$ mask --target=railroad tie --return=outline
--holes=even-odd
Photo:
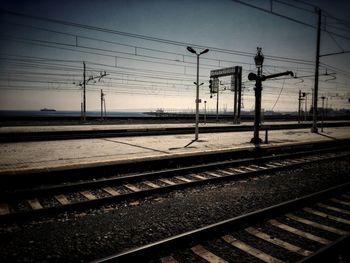
[[[143,181],[143,185],[144,184],[152,188],[159,188],[160,186],[152,182],[148,181]]]
[[[65,195],[61,194],[62,195],[56,195],[54,196],[57,201],[62,205],[70,204],[69,203],[69,201]]]
[[[120,193],[111,187],[106,187],[102,188],[102,190],[113,196],[121,195],[120,194]]]
[[[246,228],[245,231],[261,239],[266,241],[283,248],[290,251],[301,255],[306,257],[307,256],[311,255],[312,253],[311,251],[301,248],[297,246],[284,241],[275,237],[273,237],[253,227],[248,227],[250,228]]]
[[[28,203],[33,210],[43,209],[41,208],[43,208],[41,204],[37,198],[33,199],[31,199],[27,200]]]
[[[243,168],[246,169],[246,170],[254,172],[258,170],[255,168],[249,167],[251,166],[247,166]]]
[[[241,241],[230,235],[226,235],[222,237],[223,240],[233,246],[253,256],[265,262],[270,263],[280,263],[284,262],[266,253],[247,244]]]
[[[272,225],[279,228],[294,234],[305,238],[325,245],[331,243],[331,241],[312,234],[298,229],[282,223],[274,219],[267,221]]]
[[[158,180],[166,184],[171,185],[175,185],[176,183],[164,178],[162,178],[158,179]]]
[[[123,186],[134,192],[137,192],[141,190],[142,189],[140,189],[137,187],[131,184],[127,184]]]
[[[190,174],[191,176],[200,180],[206,180],[207,178],[198,174]]]
[[[223,174],[228,175],[231,176],[229,175],[234,175],[234,173],[224,170],[219,170],[219,172],[223,173]]]
[[[222,177],[222,175],[212,172],[206,172],[204,173],[210,176],[217,177]]]
[[[90,192],[88,191],[82,191],[79,193],[89,200],[94,200],[98,198]]]
[[[219,257],[206,249],[202,246],[201,245],[197,245],[191,248],[191,249],[194,253],[210,263],[228,263],[227,261]]]
[[[259,165],[251,165],[251,167],[258,169],[262,169],[263,170],[267,169],[267,167]]]
[[[350,202],[340,200],[336,198],[331,198],[330,200],[336,203],[342,204],[343,205],[350,206]]]
[[[264,165],[271,168],[276,168],[280,166],[276,165],[274,165],[270,163],[268,163]]]
[[[286,218],[287,216],[288,218],[303,224],[309,225],[313,227],[317,228],[330,232],[340,235],[344,235],[348,234],[348,232],[343,230],[325,225],[312,221],[290,213],[286,214]]]
[[[317,205],[323,208],[334,211],[348,215],[350,215],[350,211],[348,210],[341,209],[336,207],[327,205],[322,203],[318,203]]]
[[[177,176],[173,177],[181,181],[186,182],[191,182],[193,181],[189,179],[182,176]]]
[[[303,210],[309,213],[333,220],[339,222],[350,225],[350,220],[349,220],[335,216],[319,211],[311,208],[305,207],[307,208],[303,208]]]
[[[237,168],[228,168],[231,170],[237,173],[244,173],[245,171],[241,169]]]

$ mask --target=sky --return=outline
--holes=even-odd
[[[2,25],[0,32],[0,110],[38,110],[42,108],[53,108],[57,110],[80,110],[82,100],[83,60],[86,65],[86,79],[94,78],[86,82],[87,111],[99,110],[101,89],[105,95],[107,111],[116,110],[154,110],[159,108],[171,111],[191,111],[195,109],[196,56],[186,50],[186,46],[191,46],[199,52],[208,47],[209,52],[200,56],[200,83],[204,83],[200,88],[200,99],[207,101],[207,108],[214,111],[216,106],[216,95],[210,98],[208,83],[211,70],[236,66],[243,66],[243,110],[249,111],[254,108],[254,82],[248,81],[247,76],[250,72],[256,72],[254,61],[257,47],[261,47],[265,58],[262,72],[266,75],[292,70],[298,78],[282,78],[263,82],[262,108],[267,111],[297,111],[299,90],[308,93],[308,101],[310,105],[315,69],[317,16],[315,12],[315,5],[323,9],[321,41],[321,55],[350,50],[350,22],[347,17],[350,10],[350,1],[342,0],[329,1],[245,0],[238,1],[224,0],[99,0],[54,1],[50,0],[3,0],[0,4],[0,18]],[[319,95],[327,97],[328,107],[349,109],[350,89],[348,83],[350,79],[350,53],[321,57]],[[220,111],[232,111],[234,94],[230,90],[230,78],[220,78],[222,84],[219,103]],[[273,12],[291,19],[286,19],[271,13],[271,2]],[[289,20],[293,19],[303,23]]]

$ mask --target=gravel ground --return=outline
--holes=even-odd
[[[24,224],[0,225],[0,262],[85,262],[112,254],[136,246],[177,234],[275,204],[316,191],[327,188],[350,179],[350,157],[335,161],[324,161],[318,164],[310,164],[296,169],[271,173],[249,179],[202,186],[155,196],[140,200],[133,200],[99,208],[77,213],[62,214],[55,218],[49,218]]]

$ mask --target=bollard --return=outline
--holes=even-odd
[[[268,129],[265,129],[265,143],[268,144]]]

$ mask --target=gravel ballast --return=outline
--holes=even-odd
[[[350,179],[349,157],[340,160],[309,164],[293,170],[275,172],[237,181],[233,181],[175,191],[167,194],[161,194],[140,200],[133,200],[82,212],[62,214],[57,217],[23,224],[0,225],[0,262],[85,262],[110,255],[131,248],[161,239],[249,212],[334,186]]]

